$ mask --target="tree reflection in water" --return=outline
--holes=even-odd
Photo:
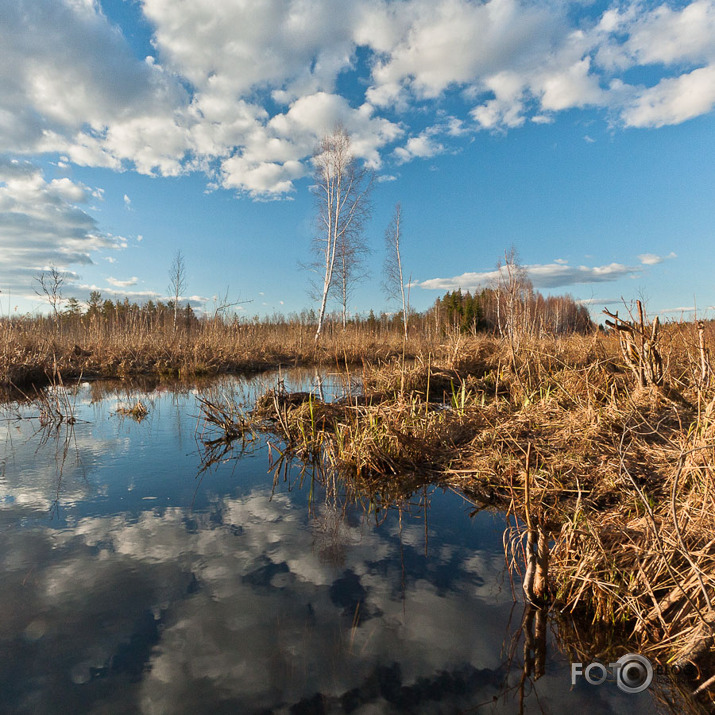
[[[547,685],[540,699],[538,683],[547,673],[548,644],[575,662],[610,661],[629,651],[627,642],[618,638],[617,628],[610,629],[614,640],[603,649],[583,648],[583,642],[600,643],[609,629],[600,626],[601,638],[585,633],[582,624],[553,612],[548,586],[550,526],[541,512],[529,513],[529,523],[523,524],[517,519],[505,528],[506,568],[513,587],[521,584],[525,596],[520,626],[505,634],[503,650],[506,656],[499,668],[480,670],[467,665],[407,684],[403,680],[400,664],[380,665],[366,677],[363,685],[351,689],[338,697],[318,693],[295,704],[296,712],[350,712],[370,703],[386,702],[397,711],[409,711],[442,702],[460,703],[460,712],[552,712]],[[424,552],[427,556],[430,475],[405,475],[389,480],[349,479],[312,454],[307,458],[292,451],[288,445],[272,443],[269,439],[269,468],[274,476],[274,485],[292,480],[302,488],[307,478],[311,496],[309,506],[315,539],[314,544],[321,560],[337,568],[344,567],[350,532],[343,527],[357,505],[378,524],[384,522],[390,512],[398,513],[403,598],[405,566],[402,545],[402,514],[421,515],[424,526]],[[348,650],[352,652],[356,630],[371,615],[365,612],[365,592],[354,572],[348,572],[331,587],[331,595],[347,616],[352,615]],[[687,683],[662,679],[651,686],[653,698],[662,712],[679,713],[703,712],[702,707],[692,699]],[[474,507],[472,516],[490,507],[488,498],[480,505],[472,493],[466,498]],[[215,464],[215,444],[205,442],[206,465]],[[242,436],[237,442],[236,459],[246,453],[246,441]],[[318,485],[323,496],[323,508],[317,509],[313,497]],[[480,695],[486,690],[492,690],[492,698],[480,702]],[[230,452],[229,444],[222,444],[221,455],[224,460]]]

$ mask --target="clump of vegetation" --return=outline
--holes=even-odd
[[[128,416],[139,422],[143,420],[149,413],[149,409],[147,407],[141,400],[137,400],[132,406],[119,406],[116,413],[123,416]]]

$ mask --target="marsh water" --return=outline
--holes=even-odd
[[[504,515],[477,509],[456,492],[431,487],[378,512],[368,498],[348,499],[341,486],[291,466],[271,472],[280,443],[268,447],[268,436],[232,449],[207,466],[197,394],[204,388],[128,387],[119,383],[95,382],[68,392],[75,424],[42,418],[37,404],[5,404],[0,429],[0,713],[376,713],[653,712],[651,694],[622,693],[612,681],[594,687],[581,680],[572,688],[569,662],[548,626],[543,677],[524,676],[524,607],[519,584],[510,582],[503,550]],[[297,370],[247,379],[226,377],[212,385],[247,401],[282,377],[291,389],[316,389],[314,373]],[[319,385],[328,400],[346,389],[345,379],[327,375]],[[149,410],[140,422],[117,411],[141,400]]]

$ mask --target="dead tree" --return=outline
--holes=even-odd
[[[619,338],[619,342],[624,360],[635,376],[639,385],[643,387],[650,385],[659,386],[663,385],[663,362],[657,346],[659,331],[659,319],[657,315],[650,326],[645,323],[643,307],[640,299],[637,303],[638,320],[626,321],[618,316],[618,311],[614,314],[604,308],[603,313],[613,319],[605,321],[606,325],[616,330]]]

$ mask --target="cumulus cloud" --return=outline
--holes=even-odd
[[[0,70],[0,128],[0,151],[24,152],[53,151],[66,153],[73,162],[118,168],[123,158],[133,160],[132,145],[122,146],[116,141],[108,141],[107,133],[121,134],[121,128],[139,121],[153,121],[156,116],[170,116],[185,96],[180,83],[168,77],[161,68],[135,58],[120,31],[110,25],[95,3],[46,0],[19,0],[5,7],[0,32],[0,44],[3,48],[3,66]]]
[[[629,106],[623,111],[623,120],[626,126],[639,127],[661,127],[667,125],[678,124],[711,111],[715,103],[715,64],[675,77],[661,80],[656,86],[640,91]]]
[[[92,255],[99,251],[120,249],[126,244],[123,238],[110,236],[100,231],[96,220],[79,207],[93,197],[93,191],[85,185],[63,178],[46,181],[41,170],[29,162],[0,158],[0,275],[0,279],[14,294],[33,296],[34,276],[52,266],[61,270],[67,280],[74,280],[79,276],[67,267],[74,265],[87,265],[93,263]]]
[[[621,11],[611,10],[604,13],[600,28],[609,33],[609,38],[599,50],[599,58],[605,65],[612,64],[625,68],[634,62],[645,65],[662,63],[667,64],[683,62],[708,63],[715,57],[715,5],[709,0],[697,0],[676,10],[663,3],[644,13],[638,13],[635,7]],[[618,44],[614,34],[624,31],[628,33],[626,41]]]
[[[526,65],[541,54],[547,54],[560,31],[561,19],[544,8],[523,5],[513,0],[494,0],[481,4],[471,3],[464,0],[446,0],[436,3],[419,1],[407,2],[399,16],[395,13],[390,19],[395,29],[388,56],[374,67],[373,78],[377,86],[399,87],[406,86],[417,98],[436,98],[450,86],[469,85],[498,72],[505,67]]]
[[[697,0],[681,7],[639,5],[608,7],[595,20],[575,20],[569,3],[529,3],[518,0],[403,0],[362,0],[265,3],[141,0],[139,7],[153,34],[154,57],[137,57],[120,29],[106,19],[99,3],[64,0],[16,0],[5,9],[0,35],[4,62],[0,72],[0,152],[61,154],[65,163],[172,176],[191,171],[205,171],[212,183],[260,197],[289,195],[296,181],[309,171],[311,154],[319,136],[339,121],[352,131],[355,153],[376,168],[389,155],[397,164],[443,152],[446,138],[462,136],[477,128],[504,131],[528,121],[551,122],[555,114],[574,108],[599,107],[626,126],[655,127],[679,123],[712,110],[715,100],[715,0]],[[409,127],[410,108],[429,108],[450,94],[463,102],[463,114],[448,125],[437,120],[429,130]],[[629,70],[645,66],[657,68],[658,80],[649,86],[628,84]],[[358,72],[350,97],[341,94],[341,77]]]
[[[579,284],[601,283],[615,281],[623,277],[637,274],[642,269],[637,266],[629,266],[615,262],[607,265],[590,267],[586,266],[570,266],[561,262],[548,264],[535,264],[523,266],[528,277],[536,288],[553,288]],[[437,278],[421,281],[417,285],[424,289],[450,291],[460,289],[470,291],[488,286],[504,275],[505,269],[484,272],[470,272],[448,278]]]
[[[441,153],[444,151],[444,146],[440,143],[430,136],[428,132],[424,132],[417,136],[410,138],[404,147],[396,147],[394,154],[399,164],[405,163],[415,158],[429,158]]]

